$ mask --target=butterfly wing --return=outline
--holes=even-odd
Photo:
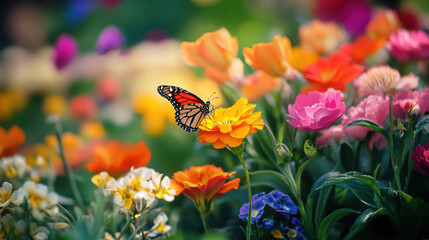
[[[208,113],[208,108],[207,103],[204,103],[200,98],[186,90],[179,87],[164,85],[160,85],[158,89],[159,94],[165,98],[170,101],[176,111],[175,118],[178,125],[183,129],[188,132],[193,132],[197,130],[201,122],[205,117]]]

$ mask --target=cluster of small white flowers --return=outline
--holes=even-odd
[[[41,156],[37,156],[33,159],[27,158],[27,159],[20,155],[15,155],[8,157],[4,157],[0,159],[0,175],[4,175],[8,179],[20,178],[24,178],[28,172],[30,178],[35,182],[39,182],[41,178],[46,178],[50,174],[54,174],[48,163],[46,159]]]
[[[114,202],[118,205],[129,210],[133,202],[137,206],[141,206],[142,201],[147,208],[154,202],[155,198],[162,199],[169,201],[173,201],[176,193],[174,189],[170,189],[170,178],[157,172],[150,168],[142,167],[137,169],[133,169],[124,176],[119,178],[116,180],[107,173],[103,172],[93,177],[92,182],[99,187],[102,188],[105,194],[114,194]]]

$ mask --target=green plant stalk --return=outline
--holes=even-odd
[[[311,217],[312,216],[307,216],[307,212],[306,212],[304,203],[301,198],[301,181],[297,184],[298,181],[294,181],[296,180],[293,178],[292,182],[295,186],[294,185],[295,190],[291,192],[295,195],[294,196],[298,204],[298,211],[300,212],[303,223],[304,230],[307,234],[310,238],[310,236],[314,236],[314,231],[312,221],[309,217]],[[290,168],[288,168],[288,171],[290,171]]]
[[[118,240],[123,236],[125,232],[129,227],[133,219],[133,215],[131,215],[127,222],[122,229],[118,237],[114,238],[117,240]]]
[[[68,181],[73,194],[74,198],[76,201],[78,206],[82,207],[83,205],[83,201],[79,191],[76,184],[73,173],[66,159],[64,154],[64,150],[62,141],[61,136],[62,131],[61,130],[60,122],[56,122],[56,137],[58,142],[59,150],[59,154],[64,166],[66,175]]]
[[[210,228],[208,226],[207,222],[208,214],[210,213],[204,212],[200,212],[200,214],[202,221],[204,229],[206,234],[209,234],[210,232]]]
[[[394,177],[397,189],[401,191],[402,191],[401,188],[402,190],[400,179],[400,169],[397,157],[396,160],[394,155],[393,140],[393,124],[392,105],[392,97],[390,97],[389,107],[389,111],[390,127],[389,138],[388,143],[391,161],[394,174]]]
[[[249,205],[248,219],[247,228],[246,239],[249,240],[250,240],[251,230],[251,221],[252,203],[252,197],[250,181],[248,170],[245,164],[242,154],[236,154],[240,161],[243,167],[245,174],[247,187],[248,191]]]

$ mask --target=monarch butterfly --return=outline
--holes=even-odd
[[[179,87],[166,85],[158,86],[158,93],[163,97],[167,99],[173,106],[176,111],[175,116],[175,120],[179,127],[190,133],[198,130],[200,124],[205,117],[211,112],[210,108],[211,106],[210,101],[204,102],[197,96],[193,94],[186,90]]]

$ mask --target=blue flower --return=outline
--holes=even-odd
[[[274,225],[275,223],[273,218],[269,217],[262,219],[258,222],[258,227],[263,227],[267,229],[271,229]]]
[[[256,194],[252,196],[252,204],[251,219],[251,223],[258,222],[262,215],[266,204],[265,200],[266,196],[265,192],[257,194]],[[244,203],[240,209],[239,218],[244,220],[248,218],[249,205],[247,202],[245,205]]]
[[[298,209],[296,205],[289,196],[283,193],[276,189],[272,191],[266,195],[265,202],[275,210],[280,213],[287,217],[289,216],[289,212],[291,214],[296,214]]]
[[[296,219],[295,217],[291,219],[291,223],[294,228],[299,232],[302,233],[303,231],[303,227],[301,222],[297,217]]]
[[[289,227],[287,227],[284,229],[287,237],[292,240],[306,240],[306,238],[303,234],[303,227],[301,221],[297,218],[292,218],[290,224],[292,225]]]

